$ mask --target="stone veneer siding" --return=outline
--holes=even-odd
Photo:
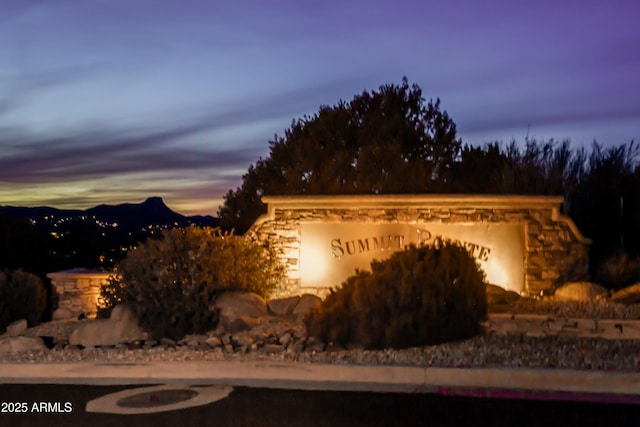
[[[59,296],[58,309],[53,316],[60,318],[75,317],[82,313],[95,313],[97,309],[98,298],[100,294],[101,286],[107,283],[109,277],[112,273],[86,269],[75,269],[51,273],[47,274]]]
[[[323,296],[328,292],[328,288],[300,287],[299,261],[300,253],[300,224],[324,222],[357,223],[401,223],[421,225],[436,223],[468,224],[473,223],[498,223],[523,224],[525,233],[525,294],[534,295],[553,290],[567,280],[582,280],[588,278],[588,252],[591,241],[583,237],[571,219],[561,214],[559,209],[563,201],[563,197],[531,196],[456,195],[361,195],[341,196],[279,196],[263,197],[262,201],[268,206],[267,213],[257,219],[248,232],[252,237],[274,244],[287,268],[287,282],[278,296],[312,293]]]

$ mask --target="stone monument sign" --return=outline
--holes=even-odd
[[[457,241],[467,249],[484,271],[489,282],[523,294],[535,294],[558,285],[558,281],[583,277],[587,275],[589,240],[582,236],[573,222],[559,212],[561,197],[450,195],[356,195],[352,196],[278,196],[262,198],[268,207],[267,213],[258,219],[248,232],[262,240],[268,239],[279,251],[287,267],[288,283],[283,295],[301,293],[325,294],[332,287],[339,285],[358,269],[367,270],[374,259],[381,260],[410,245],[432,244],[439,239]]]

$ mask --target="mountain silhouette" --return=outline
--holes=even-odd
[[[72,220],[97,221],[109,224],[118,224],[118,228],[134,231],[151,226],[175,226],[182,227],[192,224],[202,226],[218,226],[218,219],[211,216],[185,216],[175,212],[166,205],[161,197],[150,197],[140,204],[128,203],[113,205],[102,204],[85,210],[71,209],[59,209],[45,206],[39,207],[24,207],[0,206],[0,213],[10,216],[30,219],[39,222],[53,222],[65,218]]]

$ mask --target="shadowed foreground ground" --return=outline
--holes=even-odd
[[[555,402],[551,401],[488,399],[427,394],[388,394],[349,392],[321,392],[250,388],[236,388],[228,398],[203,406],[175,411],[144,415],[117,415],[86,413],[84,408],[87,401],[127,388],[120,386],[103,387],[54,385],[0,385],[0,402],[57,402],[71,402],[73,409],[71,413],[59,414],[0,414],[0,425],[21,426],[69,426],[84,425],[93,427],[112,426],[160,427],[165,426],[333,426],[404,426],[419,425],[442,426],[475,425],[507,426],[600,425],[630,426],[637,425],[640,415],[640,406],[625,404],[598,404],[587,402]]]

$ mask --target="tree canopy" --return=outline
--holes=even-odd
[[[563,212],[572,218],[584,235],[593,239],[590,257],[592,274],[610,254],[625,252],[640,256],[640,165],[640,148],[633,143],[604,147],[594,142],[591,151],[571,148],[568,141],[538,141],[527,137],[522,145],[514,141],[506,145],[496,142],[480,146],[463,145],[456,135],[456,126],[446,112],[440,110],[440,100],[426,102],[418,85],[410,85],[405,77],[400,85],[383,85],[378,90],[360,93],[349,102],[341,101],[332,107],[324,106],[313,116],[295,120],[285,134],[271,141],[269,156],[256,162],[243,177],[242,186],[226,194],[224,203],[219,212],[222,226],[243,234],[265,209],[260,199],[263,195],[457,193],[560,195],[564,197]]]
[[[259,159],[243,177],[242,185],[234,191],[229,190],[219,213],[223,227],[234,227],[237,232],[244,232],[265,209],[259,198],[264,195],[359,194],[410,193],[429,193],[446,191],[446,179],[460,152],[461,142],[456,136],[456,126],[445,111],[440,111],[440,100],[426,102],[418,85],[411,85],[405,77],[400,85],[387,84],[374,91],[361,93],[348,102],[342,101],[333,106],[322,106],[316,114],[295,120],[285,134],[269,142],[270,152],[266,159]]]

